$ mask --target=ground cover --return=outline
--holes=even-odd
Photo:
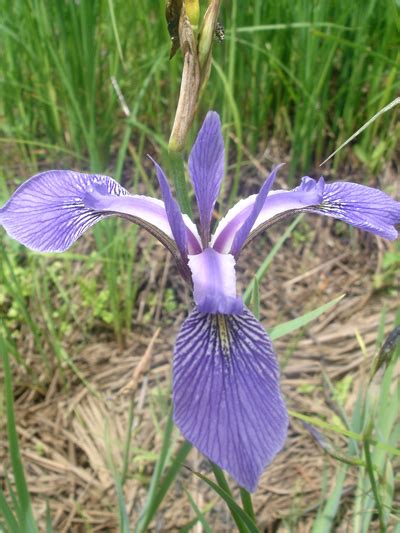
[[[129,514],[134,525],[140,513],[146,496],[146,488],[159,451],[169,402],[171,353],[175,334],[185,314],[187,294],[182,289],[175,292],[174,311],[165,309],[161,298],[146,319],[146,291],[155,291],[165,294],[178,278],[165,252],[154,246],[150,253],[151,277],[143,287],[134,324],[123,349],[117,344],[113,332],[93,322],[89,308],[79,310],[79,323],[63,342],[63,348],[79,371],[79,376],[64,364],[49,373],[39,358],[32,355],[32,340],[28,334],[19,340],[19,352],[27,355],[27,369],[34,369],[39,382],[34,388],[30,383],[29,372],[19,369],[14,378],[17,427],[35,513],[43,522],[48,502],[56,531],[91,530],[95,531],[116,530],[118,526],[114,472],[123,470],[130,403],[134,400],[134,420],[125,491]],[[397,294],[373,288],[383,274],[381,265],[385,250],[374,236],[363,239],[353,236],[350,248],[348,235],[341,240],[332,237],[332,224],[313,220],[299,230],[299,243],[295,238],[285,246],[262,282],[260,291],[263,323],[270,329],[278,322],[288,320],[344,292],[347,298],[305,330],[275,342],[282,366],[283,390],[291,409],[341,426],[339,413],[342,407],[350,416],[358,391],[365,385],[379,336],[377,329],[385,306],[385,332],[393,326],[398,308]],[[289,439],[283,452],[265,473],[255,499],[256,512],[260,527],[308,531],[333,486],[341,464],[323,453],[301,421],[292,418]],[[202,509],[212,506],[208,518],[215,531],[230,531],[232,526],[222,504],[184,469],[157,517],[158,530],[174,530],[190,522],[194,516],[186,493],[187,489]],[[353,505],[358,476],[357,467],[349,467],[343,491],[338,526],[344,530],[354,522]],[[193,450],[185,463],[192,468],[210,472],[206,461]],[[248,269],[259,264],[261,258],[249,251],[241,277],[245,283]],[[347,439],[334,434],[329,436],[338,449],[345,453]],[[332,380],[335,392],[329,391],[323,372]],[[7,465],[7,446],[3,446],[1,464]],[[139,254],[145,253],[149,243],[142,239]],[[311,233],[311,238],[301,243],[303,232]],[[86,326],[91,320],[93,325],[89,332]],[[355,333],[363,340],[362,349]],[[137,367],[142,367],[140,374],[134,374]],[[280,233],[274,232],[272,243]],[[175,432],[173,442],[180,441]],[[264,247],[272,245],[265,239]]]

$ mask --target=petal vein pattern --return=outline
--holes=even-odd
[[[330,184],[324,184],[323,197],[321,205],[306,210],[308,211],[334,217],[362,230],[371,232],[382,237],[392,240],[398,238],[398,233],[394,225],[400,224],[400,202],[396,201],[385,193],[377,189],[362,185],[350,182],[337,182]],[[315,184],[315,181],[311,178],[303,178],[303,181],[299,189]]]
[[[302,210],[309,206],[318,205],[322,202],[322,192],[320,187],[316,187],[309,191],[288,191],[282,190],[270,191],[257,218],[252,227],[247,241],[251,240],[257,234],[268,226],[280,215],[285,216],[296,210]],[[250,215],[257,199],[257,195],[253,195],[245,199],[240,201],[231,208],[226,215],[220,222],[212,238],[211,243],[214,249],[222,253],[226,253],[230,251],[237,233],[246,221]]]
[[[67,249],[89,228],[107,216],[116,215],[127,218],[144,227],[154,235],[172,251],[175,245],[163,202],[146,196],[131,195],[113,179],[107,176],[86,174],[69,171],[48,171],[32,177],[19,187],[0,211],[0,224],[4,226],[9,235],[33,250],[44,252],[61,252]],[[186,226],[194,241],[198,241],[200,237],[193,235],[193,227]]]
[[[224,146],[219,115],[215,112],[208,112],[191,151],[189,158],[189,170],[193,185],[198,206],[200,218],[200,224],[203,246],[207,246],[210,235],[210,226],[212,215],[212,211],[218,196],[224,172]]]
[[[241,315],[202,314],[196,308],[184,323],[177,337],[174,359],[173,372],[174,419],[184,436],[211,460],[229,472],[240,485],[251,491],[255,490],[260,474],[282,447],[287,433],[288,417],[279,386],[279,370],[271,342],[262,326],[246,307]]]
[[[290,191],[279,190],[269,192],[261,210],[250,232],[245,245],[259,233],[283,217],[302,211],[329,216],[343,221],[358,228],[392,240],[399,236],[395,226],[400,223],[400,203],[378,189],[350,182],[335,182],[327,185],[322,177],[317,181],[309,177],[303,177],[300,186]],[[220,253],[227,253],[231,250],[237,254],[237,250],[232,248],[235,244],[235,239],[243,230],[257,199],[257,195],[253,195],[244,200],[239,201],[220,222],[211,240],[211,246]]]

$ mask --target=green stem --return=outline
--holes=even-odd
[[[371,455],[370,448],[370,442],[368,438],[364,442],[364,450],[367,468],[367,471],[375,501],[376,506],[378,514],[379,522],[379,528],[381,533],[385,533],[386,529],[383,509],[380,497],[374,473],[374,468]]]
[[[128,427],[125,444],[123,458],[123,465],[121,477],[121,485],[123,486],[127,478],[129,463],[131,445],[133,424],[134,411],[135,401],[135,397],[136,396],[132,395],[129,406],[128,419]]]
[[[256,523],[256,519],[252,502],[251,495],[247,490],[241,487],[240,488],[240,493],[242,504],[244,510],[252,520]]]
[[[217,465],[210,461],[211,466],[216,480],[220,488],[231,497],[233,498],[233,496],[227,481],[226,480],[224,473]],[[236,524],[238,528],[240,533],[247,533],[247,529],[243,522],[235,510],[227,503],[231,513],[231,515]]]
[[[252,310],[255,317],[259,320],[260,316],[260,306],[259,285],[259,281],[256,275],[253,279],[252,303]]]
[[[170,167],[172,173],[175,187],[177,200],[180,206],[183,213],[188,214],[192,219],[192,211],[188,193],[186,179],[185,174],[183,157],[182,152],[177,152],[169,151]]]
[[[153,515],[154,505],[154,501],[158,490],[158,486],[170,453],[172,433],[173,431],[173,422],[172,407],[169,412],[164,431],[162,446],[157,460],[147,492],[147,496],[146,501],[136,524],[135,533],[144,533],[147,529],[147,527],[150,522]]]

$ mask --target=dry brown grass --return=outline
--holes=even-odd
[[[165,416],[165,401],[169,398],[171,354],[175,335],[185,315],[189,296],[183,291],[174,269],[163,250],[156,248],[151,253],[152,263],[150,281],[141,291],[138,304],[138,317],[126,339],[126,348],[119,347],[107,331],[92,336],[79,348],[82,337],[77,330],[65,342],[65,348],[91,387],[86,386],[69,368],[64,368],[61,380],[60,368],[49,378],[44,370],[40,386],[34,388],[20,369],[15,368],[16,414],[22,454],[36,515],[43,522],[48,500],[56,532],[118,531],[118,516],[113,471],[122,469],[130,401],[134,401],[133,436],[128,478],[125,485],[125,496],[132,525],[136,521],[146,496],[146,487],[161,440],[161,431]],[[347,297],[303,332],[277,341],[275,347],[283,367],[282,386],[289,408],[331,421],[335,415],[331,398],[323,384],[322,367],[334,382],[351,374],[352,383],[345,407],[350,413],[359,384],[364,380],[374,354],[377,331],[383,305],[387,308],[387,325],[389,329],[399,303],[398,298],[373,289],[374,274],[381,269],[382,257],[387,244],[370,235],[334,236],[340,230],[329,220],[312,217],[307,222],[308,239],[304,242],[295,237],[279,254],[261,285],[262,321],[268,327],[298,316],[346,291]],[[323,490],[323,473],[329,471],[329,487],[334,485],[336,464],[322,453],[301,423],[292,418],[289,437],[284,449],[264,474],[254,500],[259,526],[267,530],[285,531],[281,518],[300,517],[296,531],[310,531],[311,519],[326,494]],[[225,508],[205,486],[183,469],[164,503],[152,529],[159,531],[175,531],[194,517],[182,486],[189,490],[200,507],[215,501],[209,516],[215,531],[232,531],[232,524]],[[161,294],[168,280],[171,286],[178,287],[181,303],[174,317],[165,316],[161,304],[156,307],[152,325],[142,323],[147,291],[156,290]],[[244,286],[279,233],[279,227],[255,247],[245,251],[239,266],[239,282]],[[186,461],[193,468],[208,472],[207,462],[194,449]],[[20,352],[29,354],[30,364],[41,368],[38,356],[31,352],[30,338],[26,338]],[[6,437],[3,431],[0,446],[0,465],[8,465]],[[368,357],[363,356],[355,335],[358,330],[366,345]],[[350,469],[346,494],[351,495],[354,485],[353,474]],[[345,513],[340,530],[346,531],[348,517]],[[345,444],[339,436],[332,439],[339,446]],[[144,247],[147,239],[140,239]]]

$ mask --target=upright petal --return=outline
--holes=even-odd
[[[200,312],[209,313],[234,314],[243,312],[243,303],[241,298],[236,296],[236,284],[235,261],[234,256],[227,254],[221,254],[210,248],[206,248],[202,253],[189,256],[189,265],[192,275],[195,302]]]
[[[240,485],[250,491],[254,491],[261,473],[281,449],[286,439],[288,420],[287,413],[280,391],[278,366],[270,339],[257,319],[245,308],[242,314],[233,316],[202,314],[196,308],[184,323],[177,337],[173,367],[174,420],[184,436],[212,461],[230,473]]]
[[[230,252],[233,256],[237,257],[256,221],[265,203],[266,199],[275,180],[277,172],[282,165],[282,163],[274,169],[264,183],[256,197],[251,210],[249,214],[235,235]]]
[[[165,209],[170,226],[176,243],[183,257],[187,257],[188,247],[188,239],[187,228],[184,221],[183,215],[176,200],[173,197],[167,179],[163,170],[154,159],[150,157],[155,167],[165,206]],[[202,250],[197,240],[191,242],[192,247],[197,247],[194,251],[196,254]]]
[[[203,244],[203,247],[207,247],[210,236],[210,226],[213,209],[219,193],[220,187],[224,172],[224,147],[220,119],[216,112],[210,111],[207,114],[193,147],[189,157],[189,171],[193,184],[198,206],[200,218],[200,232]]]
[[[33,250],[44,252],[61,252],[67,249],[90,227],[107,216],[118,215],[128,219],[144,227],[155,236],[175,255],[177,251],[163,202],[146,196],[131,195],[113,179],[107,176],[83,174],[71,171],[56,170],[42,173],[31,178],[20,186],[0,210],[0,223],[10,236]],[[198,236],[192,235],[193,240],[198,242]],[[188,227],[188,233],[192,233]]]

